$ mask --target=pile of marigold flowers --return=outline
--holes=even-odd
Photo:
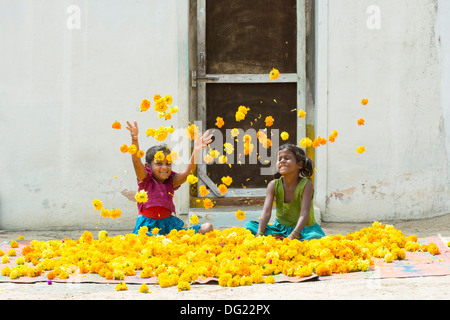
[[[435,244],[420,245],[415,235],[405,236],[391,225],[374,222],[372,226],[345,235],[330,235],[318,240],[302,241],[285,239],[281,240],[270,236],[255,237],[247,229],[235,227],[224,230],[215,230],[204,235],[195,233],[191,230],[172,231],[166,236],[147,236],[153,231],[143,227],[138,234],[129,234],[110,237],[106,231],[100,231],[96,240],[90,232],[85,231],[77,241],[69,239],[44,241],[33,240],[30,244],[24,247],[14,266],[7,266],[2,269],[2,275],[13,279],[25,276],[35,277],[44,274],[51,280],[57,278],[66,279],[73,273],[95,273],[107,279],[114,279],[125,283],[125,276],[137,276],[141,278],[156,277],[160,287],[177,286],[179,290],[189,290],[191,284],[200,277],[215,277],[220,285],[230,287],[258,283],[274,283],[274,275],[283,274],[290,277],[307,277],[314,273],[320,276],[327,276],[333,273],[343,273],[366,271],[374,262],[373,258],[380,258],[387,262],[405,259],[406,251],[427,251],[433,254],[438,254],[439,250]],[[5,257],[16,255],[16,242],[11,241],[12,248],[7,254],[0,252]],[[126,285],[122,284],[119,289],[125,290]]]

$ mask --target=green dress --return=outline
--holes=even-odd
[[[288,237],[297,224],[300,215],[302,200],[302,196],[304,188],[309,179],[303,178],[298,184],[296,188],[293,200],[288,203],[284,202],[284,189],[282,179],[275,179],[275,192],[276,216],[275,223],[271,225],[267,224],[264,235],[268,235]],[[307,222],[300,234],[299,240],[319,239],[325,236],[324,232],[314,218],[314,207],[312,201]],[[259,222],[257,221],[249,221],[243,226],[255,234],[256,234],[258,230]]]

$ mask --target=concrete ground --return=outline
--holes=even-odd
[[[281,300],[291,299],[298,300],[306,299],[311,300],[358,299],[358,300],[375,299],[387,300],[398,299],[413,300],[417,299],[436,300],[450,300],[450,276],[425,277],[393,279],[377,279],[329,280],[298,283],[278,283],[274,285],[261,284],[234,288],[221,287],[216,284],[192,285],[190,291],[178,292],[175,287],[163,288],[156,286],[150,286],[151,293],[146,294],[138,293],[139,285],[128,285],[128,291],[115,291],[115,284],[62,284],[54,283],[50,285],[43,283],[30,284],[0,283],[0,300],[14,300],[21,299],[44,300],[54,299],[59,300],[187,300]],[[445,239],[450,240],[450,214],[435,218],[415,221],[381,221],[386,224],[392,224],[406,235],[415,234],[419,237],[424,237],[439,234]],[[30,231],[23,230],[19,231],[0,231],[0,242],[16,239],[21,234],[27,239],[45,240],[69,238],[78,239],[84,230],[62,230]],[[368,223],[320,223],[326,234],[345,234],[368,226]],[[129,230],[108,231],[111,236],[128,233]]]

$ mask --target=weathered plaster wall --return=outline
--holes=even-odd
[[[318,84],[327,87],[327,105],[316,112],[321,122],[319,129],[329,131],[315,133],[326,137],[334,128],[340,131],[337,142],[318,149],[316,154],[318,175],[327,175],[318,180],[327,185],[319,187],[316,203],[321,209],[323,221],[365,221],[397,219],[422,218],[444,214],[450,211],[448,154],[450,137],[449,130],[449,48],[450,38],[447,32],[450,18],[449,4],[444,1],[430,0],[370,1],[334,0],[328,2],[327,82]],[[361,145],[365,146],[367,150],[363,155],[356,153],[355,149]],[[365,126],[358,126],[356,122],[361,117],[366,120]],[[363,107],[359,102],[364,98],[369,98],[369,104]]]
[[[120,145],[131,143],[129,131],[125,129],[125,120],[137,120],[141,130],[140,137],[141,149],[146,150],[156,142],[144,135],[148,127],[171,124],[175,127],[186,125],[188,76],[187,67],[187,1],[105,1],[101,0],[91,1],[22,1],[6,0],[0,2],[0,36],[2,47],[0,51],[0,169],[0,227],[5,229],[80,228],[133,228],[137,213],[135,203],[123,195],[134,195],[137,185],[130,156],[119,152]],[[147,98],[151,100],[156,93],[171,94],[181,110],[169,123],[156,118],[153,110],[139,115],[139,106],[142,99]],[[120,208],[123,216],[115,220],[102,218],[90,203],[94,199],[101,199],[107,208]],[[111,130],[111,125],[116,119],[122,123],[122,131]],[[187,210],[187,202],[176,199],[178,210]],[[169,147],[178,143],[168,140]],[[187,192],[184,187],[178,193]]]

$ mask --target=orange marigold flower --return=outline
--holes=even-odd
[[[368,103],[368,99],[363,99],[361,102],[362,105],[367,105]]]
[[[208,193],[209,195],[209,192],[206,187],[207,186],[201,185],[199,188],[199,192],[201,197],[205,197]]]
[[[224,125],[224,121],[222,117],[217,117],[216,120],[216,125],[219,129],[220,128]]]
[[[148,99],[144,99],[144,101],[143,99],[140,105],[140,110],[143,112],[148,110],[151,104],[149,100]]]
[[[241,221],[246,218],[244,217],[246,216],[245,213],[247,213],[241,210],[236,210],[238,211],[235,211],[236,218],[240,221]]]
[[[116,121],[112,124],[112,128],[115,129],[121,129],[121,126],[120,122]]]
[[[137,147],[133,144],[131,145],[130,145],[128,149],[128,153],[130,153],[132,155],[136,153],[137,151]]]
[[[218,188],[221,193],[221,194],[225,194],[227,191],[227,186],[224,184],[220,184],[218,187]]]
[[[361,118],[357,120],[357,123],[359,126],[364,125],[365,121],[363,118]]]
[[[124,146],[123,144],[120,148],[120,151],[123,153],[127,153],[129,148],[125,143]]]
[[[188,137],[192,140],[194,140],[198,138],[199,134],[199,129],[195,124],[190,124],[186,130],[186,134],[187,136]]]
[[[138,150],[136,154],[138,158],[142,158],[145,154],[146,153],[142,150]]]
[[[269,127],[273,125],[274,121],[273,117],[271,116],[267,116],[265,119],[265,123],[267,127]]]
[[[208,210],[212,208],[214,205],[214,204],[211,199],[207,198],[205,198],[203,202],[204,208]]]

